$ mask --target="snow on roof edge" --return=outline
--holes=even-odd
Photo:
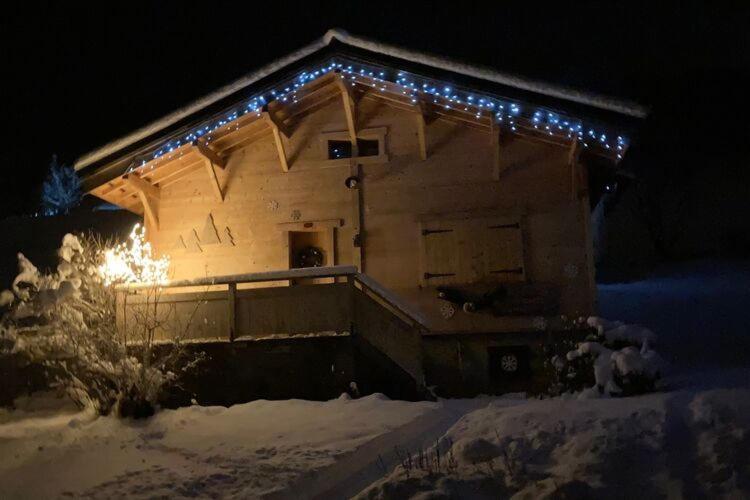
[[[451,59],[437,56],[427,53],[405,49],[350,34],[343,30],[337,29],[331,29],[323,36],[328,44],[333,37],[345,44],[373,52],[430,66],[447,71],[496,83],[544,95],[578,103],[638,118],[645,118],[648,113],[648,108],[635,102],[618,99],[599,94],[580,91],[573,88],[551,84],[543,81],[531,79],[516,75],[501,72],[488,67],[461,63]]]
[[[222,87],[163,117],[144,126],[125,136],[108,143],[79,157],[75,162],[74,167],[77,171],[138,141],[148,137],[164,129],[186,117],[226,97],[315,52],[329,44],[323,37],[300,49],[236,80]]]
[[[459,74],[590,106],[638,118],[645,118],[649,110],[642,105],[597,94],[579,91],[574,89],[497,71],[491,68],[462,63],[449,59],[418,51],[413,51],[351,34],[341,29],[330,29],[319,39],[294,52],[240,78],[201,98],[125,136],[110,142],[78,158],[74,165],[76,172],[138,141],[153,135],[186,117],[214,103],[327,46],[335,39],[346,45],[392,57],[418,63]]]

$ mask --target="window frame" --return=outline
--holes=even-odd
[[[387,163],[389,159],[386,140],[387,136],[387,127],[379,127],[375,128],[364,129],[358,132],[357,138],[365,140],[378,140],[378,155],[368,156],[360,156],[356,157],[357,163],[364,164]],[[328,166],[349,165],[351,161],[352,157],[333,159],[328,159],[328,141],[350,141],[349,131],[337,131],[335,132],[324,132],[319,135],[319,141],[320,155],[325,165]]]

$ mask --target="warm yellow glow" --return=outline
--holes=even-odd
[[[139,284],[162,285],[168,282],[169,257],[165,255],[158,259],[153,259],[151,244],[145,241],[145,229],[140,224],[136,224],[131,232],[128,244],[122,243],[104,252],[104,262],[99,268],[99,272],[106,284]]]

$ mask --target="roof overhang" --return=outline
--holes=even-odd
[[[152,177],[151,183],[163,185],[194,168],[206,157],[199,154],[197,145],[220,139],[233,130],[248,128],[250,136],[263,136],[270,128],[257,124],[264,109],[273,108],[281,117],[279,121],[291,120],[298,112],[294,108],[303,100],[302,110],[312,109],[311,96],[322,102],[335,95],[326,87],[333,75],[343,78],[364,93],[371,88],[372,94],[404,108],[429,105],[436,114],[480,127],[506,127],[509,132],[533,135],[541,140],[574,140],[618,162],[627,148],[627,134],[631,133],[648,112],[639,105],[530,80],[481,67],[467,65],[430,55],[381,44],[332,29],[323,38],[276,62],[258,70],[151,124],[79,158],[74,166],[83,179],[85,189],[109,201],[106,185],[130,172]],[[138,196],[131,194],[123,199],[136,201]]]

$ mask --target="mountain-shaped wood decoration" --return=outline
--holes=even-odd
[[[234,240],[229,227],[225,227],[223,234],[222,243],[221,241],[222,246],[235,246]]]
[[[201,245],[206,245],[219,244],[220,240],[217,231],[213,218],[211,214],[209,214],[205,222],[204,226],[200,235],[200,241]]]
[[[198,236],[194,228],[190,234],[186,243],[186,248],[188,253],[198,253],[203,252],[200,245]]]
[[[173,250],[185,250],[187,247],[183,238],[181,235],[179,235],[173,246]]]

